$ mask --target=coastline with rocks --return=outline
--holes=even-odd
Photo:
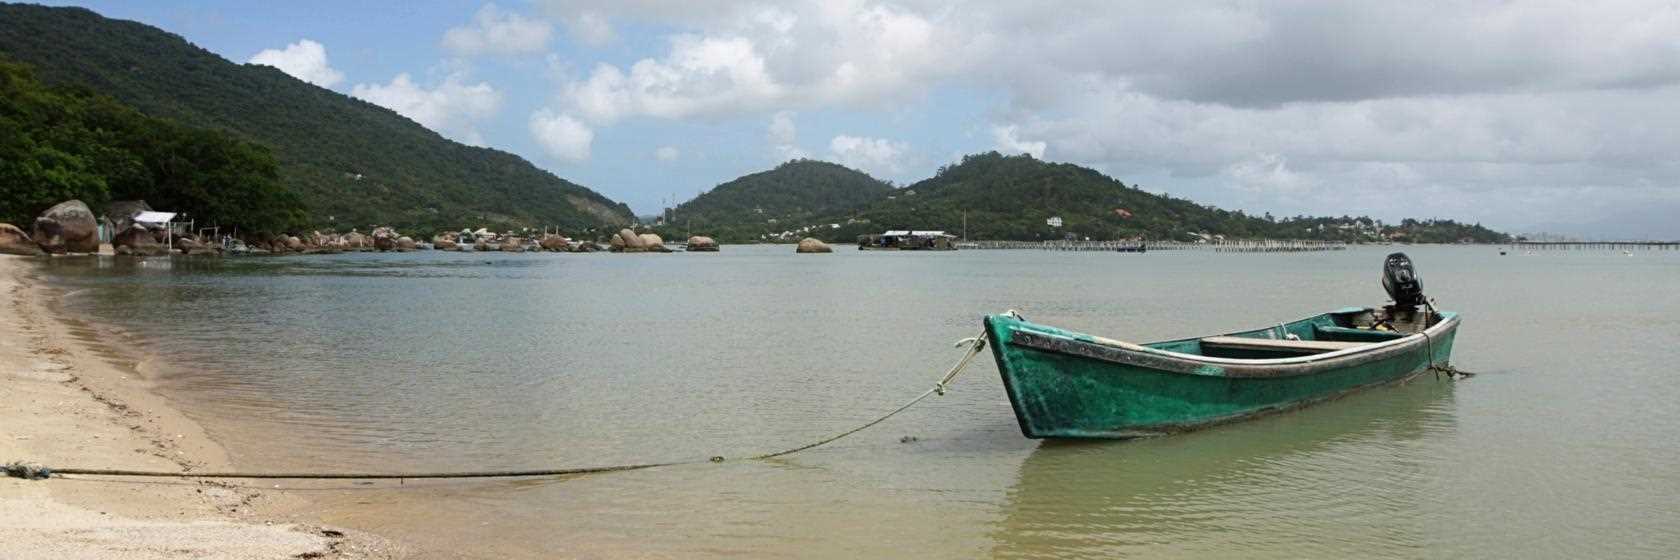
[[[177,254],[186,256],[332,254],[351,252],[407,252],[427,250],[451,251],[585,253],[604,251],[619,253],[673,253],[659,235],[625,228],[611,235],[605,243],[568,237],[559,233],[523,234],[515,232],[497,233],[485,229],[438,233],[425,242],[386,226],[376,226],[365,234],[357,227],[346,233],[314,231],[300,235],[284,234],[246,238],[203,236],[190,232],[176,232],[172,227],[136,222],[129,216],[119,222],[123,226],[109,235],[109,254],[139,257],[159,257]],[[82,201],[70,200],[51,207],[36,218],[29,231],[12,224],[0,223],[0,254],[25,256],[101,254],[100,221]],[[694,236],[685,245],[690,252],[717,252],[720,246],[712,237]]]

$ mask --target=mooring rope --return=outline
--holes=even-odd
[[[1460,377],[1469,377],[1474,375],[1474,373],[1461,370],[1449,364],[1435,364],[1435,354],[1433,350],[1433,340],[1430,334],[1425,330],[1420,332],[1426,340],[1428,356],[1427,355],[1428,363],[1426,370],[1434,372],[1438,380],[1440,374],[1444,373],[1448,375],[1449,379]]]
[[[805,445],[781,451],[746,457],[751,460],[766,459],[788,455],[817,447],[848,436],[880,423],[905,410],[934,394],[944,395],[947,387],[954,379],[986,345],[983,335],[961,340],[956,343],[957,348],[966,345],[970,348],[965,354],[933,387],[894,410],[872,421],[842,433]]]
[[[968,351],[933,387],[893,410],[860,426],[817,441],[785,450],[731,459],[716,455],[710,459],[553,469],[464,471],[400,473],[256,472],[188,472],[93,468],[53,468],[21,462],[5,463],[2,468],[7,476],[32,480],[38,480],[65,475],[82,475],[132,477],[154,477],[220,479],[422,479],[506,478],[555,476],[630,471],[660,467],[747,460],[761,460],[789,455],[825,445],[872,427],[908,409],[932,395],[944,395],[949,385],[986,345],[983,335],[957,341],[956,347],[968,346]]]

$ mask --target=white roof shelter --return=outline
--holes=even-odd
[[[142,211],[132,218],[132,222],[156,225],[161,225],[166,228],[171,228],[170,224],[177,215],[177,213],[170,212]],[[173,252],[173,239],[175,235],[173,231],[168,231],[165,238],[167,251],[172,254]]]
[[[133,217],[131,221],[150,224],[166,224],[172,221],[177,214],[170,212],[142,211]]]

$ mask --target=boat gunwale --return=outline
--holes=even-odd
[[[1285,377],[1318,373],[1326,370],[1358,365],[1410,350],[1421,344],[1432,344],[1432,340],[1455,330],[1460,320],[1456,313],[1444,312],[1441,320],[1424,331],[1387,341],[1377,342],[1352,348],[1304,356],[1250,359],[1212,357],[1171,351],[1084,334],[1089,339],[1010,326],[1010,344],[1028,348],[1171,372],[1212,376],[1252,378]],[[1026,325],[1036,325],[1024,320],[1010,318]],[[1307,321],[1319,316],[1302,319]]]

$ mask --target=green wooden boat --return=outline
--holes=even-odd
[[[1395,297],[1396,304],[1381,308],[1347,308],[1276,326],[1212,336],[1143,344],[1128,343],[1032,323],[1014,312],[985,317],[986,335],[1023,434],[1030,438],[1124,438],[1156,436],[1250,418],[1330,400],[1361,389],[1404,381],[1449,361],[1459,319],[1456,313],[1435,311],[1422,297],[1414,278],[1409,292]]]

